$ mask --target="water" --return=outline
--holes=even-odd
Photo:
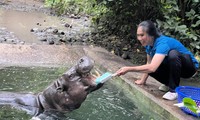
[[[122,89],[117,88],[110,82],[106,82],[102,88],[88,95],[87,99],[85,100],[80,108],[69,113],[67,113],[63,116],[58,117],[58,119],[67,120],[153,120],[153,118],[147,114],[143,113],[136,107],[134,102],[127,97],[126,96]],[[36,93],[41,91],[45,88],[54,80],[63,73],[67,69],[61,68],[53,68],[31,67],[30,68],[24,67],[9,67],[0,70],[0,91],[25,92],[32,92]],[[13,120],[27,120],[31,118],[31,116],[27,115],[25,112],[17,110],[8,106],[1,106],[0,115],[0,119]],[[50,114],[45,120],[51,120],[56,114]]]
[[[0,10],[0,26],[3,27],[7,28],[10,31],[15,33],[16,37],[23,41],[26,41],[28,43],[38,43],[41,41],[38,41],[36,36],[30,32],[31,29],[36,27],[40,27],[39,28],[42,26],[38,26],[35,24],[39,23],[43,23],[44,19],[45,21],[45,16],[42,14],[37,13],[35,12],[30,14],[26,12],[14,11],[6,10]]]
[[[88,26],[89,22],[90,21],[85,21],[85,18],[77,19],[73,19],[66,17],[58,17],[49,15],[39,12],[31,11],[33,12],[28,12],[9,10],[5,10],[0,8],[0,27],[5,28],[9,31],[13,33],[18,39],[24,41],[28,44],[33,44],[31,43],[38,44],[42,44],[40,40],[39,42],[37,35],[36,35],[29,31],[31,31],[31,29],[36,28],[40,30],[44,30],[51,27],[54,28],[58,28],[56,29],[62,30],[66,32],[66,34],[73,34],[84,33],[85,31],[89,31],[87,26]],[[72,28],[66,28],[64,25],[67,23],[73,26]]]

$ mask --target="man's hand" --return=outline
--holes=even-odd
[[[115,76],[119,76],[123,75],[127,73],[129,69],[129,67],[123,67],[119,69],[115,74]]]
[[[136,79],[135,84],[139,85],[143,85],[146,84],[146,80],[137,80]]]

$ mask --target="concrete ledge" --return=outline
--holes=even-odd
[[[179,108],[172,105],[178,102],[176,101],[169,101],[162,99],[162,97],[164,94],[164,92],[159,91],[158,88],[161,84],[151,77],[148,78],[147,83],[146,85],[135,85],[133,81],[141,77],[139,73],[131,72],[133,73],[129,73],[121,77],[128,85],[131,89],[131,92],[135,95],[136,99],[139,99],[141,103],[145,105],[143,106],[149,106],[151,110],[155,111],[158,114],[165,120],[197,120],[197,118],[186,114]],[[129,63],[131,62],[126,61],[119,57],[112,54],[101,48],[93,47],[95,48],[89,47],[84,49],[87,55],[91,56],[96,62],[98,66],[102,69],[106,69],[107,71],[114,72],[118,70],[121,67],[129,65],[133,66],[135,64]],[[141,106],[140,104],[139,107]]]

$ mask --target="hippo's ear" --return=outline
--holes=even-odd
[[[75,75],[73,74],[63,74],[62,77],[64,80],[72,80],[70,79],[74,78]]]

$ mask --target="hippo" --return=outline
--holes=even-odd
[[[94,65],[94,61],[90,58],[86,56],[84,56],[78,60],[76,64],[54,81],[45,89],[43,91],[36,94],[28,93],[22,93],[4,92],[6,91],[0,92],[0,105],[9,105],[13,106],[18,109],[25,111],[34,117],[36,116],[39,117],[43,114],[49,112],[47,111],[51,111],[63,113],[69,112],[79,108],[83,102],[84,102],[87,97],[88,94],[96,90],[97,90],[103,86],[103,83],[97,84],[95,82],[95,76],[91,74],[91,70],[93,69]],[[6,93],[6,98],[5,96]]]

